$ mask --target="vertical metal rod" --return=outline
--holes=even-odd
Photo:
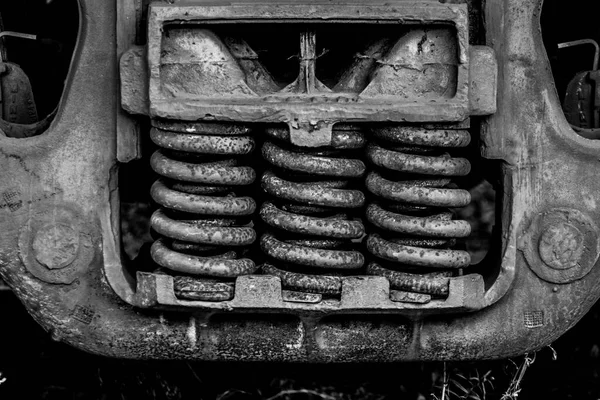
[[[315,81],[316,47],[316,32],[309,30],[300,33],[300,77],[301,81],[299,86],[301,86],[303,91],[308,94],[312,93],[316,87]]]

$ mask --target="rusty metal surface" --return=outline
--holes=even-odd
[[[18,65],[0,60],[0,118],[9,124],[28,125],[38,123],[38,114],[30,81],[26,74]]]
[[[457,90],[457,72],[459,64],[458,55],[458,45],[455,40],[451,29],[445,28],[413,29],[397,42],[386,57],[382,58],[371,81],[362,94],[367,97],[390,96],[399,96],[407,99],[432,100],[440,101],[445,98],[454,98]]]
[[[366,211],[366,219],[382,232],[369,232],[366,242],[366,248],[382,266],[372,262],[367,269],[368,273],[383,276],[389,279],[392,288],[404,291],[445,297],[449,295],[449,276],[460,275],[460,270],[471,265],[471,255],[466,251],[454,248],[455,239],[468,237],[472,229],[467,221],[453,221],[453,213],[446,207],[459,207],[469,205],[471,198],[470,193],[453,185],[451,178],[468,175],[471,169],[470,161],[464,158],[452,156],[445,151],[467,146],[470,142],[470,132],[450,126],[442,130],[435,128],[431,134],[425,128],[382,126],[371,129],[378,141],[368,145],[366,152],[368,158],[377,169],[369,173],[366,182],[367,189],[378,197],[375,203],[369,204]],[[434,53],[427,56],[429,62],[448,62],[449,54],[444,52],[440,55]],[[438,271],[447,271],[445,279],[430,274]],[[382,175],[390,176],[392,180],[386,179]]]
[[[367,189],[372,193],[382,198],[396,202],[437,207],[463,207],[469,204],[471,200],[469,192],[463,189],[443,188],[451,182],[444,180],[416,181],[402,181],[396,182],[383,178],[378,172],[372,172],[367,176],[366,183]]]
[[[445,238],[468,237],[471,232],[471,227],[467,221],[457,220],[452,220],[452,214],[448,212],[426,217],[412,216],[408,216],[394,213],[386,210],[376,204],[370,204],[367,208],[365,213],[367,220],[380,228],[390,231],[402,232],[409,235],[430,237]]]
[[[569,283],[586,276],[597,261],[600,253],[600,242],[598,236],[598,227],[590,218],[576,209],[562,208],[554,208],[539,214],[532,219],[531,224],[523,234],[519,237],[518,246],[524,254],[529,265],[540,278],[555,283]]]
[[[365,165],[361,160],[324,157],[320,155],[316,155],[297,153],[280,148],[275,144],[267,141],[262,148],[263,157],[271,164],[277,167],[288,169],[292,171],[306,173],[312,175],[318,175],[342,177],[360,177],[364,174],[366,169]]]
[[[152,257],[157,264],[169,270],[182,273],[212,277],[234,278],[238,276],[253,273],[256,269],[255,263],[249,259],[229,259],[226,257],[212,256],[214,257],[205,257],[190,255],[169,249],[163,240],[158,240],[152,244],[151,253]]]
[[[267,263],[275,263],[279,268],[266,264],[263,268],[264,273],[273,272],[282,279],[283,289],[324,295],[341,293],[341,280],[336,275],[342,271],[349,271],[360,274],[366,258],[352,242],[361,239],[365,232],[365,227],[356,217],[357,211],[365,202],[364,193],[353,188],[366,172],[366,164],[349,151],[363,146],[365,138],[360,128],[348,126],[338,127],[334,130],[331,126],[331,138],[326,146],[315,147],[311,139],[308,144],[294,140],[293,131],[289,135],[269,134],[279,139],[277,144],[269,141],[265,142],[262,149],[263,158],[286,179],[278,177],[270,169],[264,173],[262,181],[266,194],[270,196],[270,201],[264,202],[260,213],[262,220],[276,231],[262,235],[260,247],[267,257]],[[322,84],[314,76],[315,60],[313,56],[309,64],[302,62],[298,78],[287,90],[299,92],[318,90]],[[310,31],[307,37],[302,35],[303,45],[307,46],[314,37]],[[314,56],[314,50],[304,49]],[[334,135],[337,141],[333,146]],[[293,271],[299,268],[305,271]],[[281,204],[279,208],[274,203]]]
[[[269,275],[280,277],[282,285],[288,288],[297,290],[305,293],[328,294],[341,294],[342,288],[342,279],[338,276],[301,274],[278,269],[270,264],[265,264],[261,267],[265,273]]]
[[[495,270],[497,278],[486,285],[480,273],[453,277],[436,276],[425,285],[432,298],[400,294],[408,285],[399,276],[335,276],[324,286],[335,298],[298,297],[283,289],[282,280],[295,281],[272,269],[269,275],[243,275],[235,278],[234,298],[230,297],[230,283],[215,287],[161,273],[138,272],[136,277],[128,275],[120,257],[116,156],[117,61],[115,55],[115,1],[82,0],[82,32],[67,88],[54,124],[41,136],[23,139],[0,137],[0,264],[0,277],[7,282],[35,318],[54,338],[90,352],[122,358],[245,361],[340,362],[482,359],[512,356],[548,345],[576,322],[600,296],[597,239],[593,234],[600,212],[596,206],[599,144],[576,135],[565,121],[552,87],[550,71],[536,23],[542,1],[510,0],[486,3],[487,42],[494,48],[499,61],[497,113],[484,119],[480,138],[483,158],[501,161],[503,191],[498,241],[485,267]],[[447,121],[462,114],[432,106],[417,111],[418,105],[409,106],[407,112],[372,117],[383,119],[423,116]],[[356,112],[356,104],[342,112],[314,102],[300,107],[288,105],[282,109],[317,110],[336,119]],[[202,122],[189,121],[171,130],[193,134],[187,128],[203,131]],[[453,7],[423,0],[428,5],[450,18]],[[363,9],[372,19],[388,11],[386,6]],[[294,4],[296,15],[311,16],[310,6]],[[339,182],[329,182],[316,190],[339,190]],[[379,113],[379,108],[368,106],[362,119]],[[555,271],[572,271],[577,273],[549,279]],[[182,103],[182,118],[196,108]],[[398,9],[414,18],[406,1]],[[271,115],[278,106],[266,104],[263,113]],[[540,317],[534,327],[527,320],[532,313]],[[172,174],[175,179],[194,177],[188,168],[188,174]],[[48,252],[49,247],[60,246],[61,252]],[[334,15],[337,8],[328,5],[327,12]],[[250,135],[243,129],[232,136]],[[528,253],[538,254],[533,262]]]
[[[270,202],[265,202],[262,207],[260,213],[261,218],[268,224],[276,228],[282,229],[288,232],[333,238],[358,239],[364,235],[365,231],[363,224],[359,221],[352,221],[341,218],[342,217],[323,218],[291,213],[278,208]]]
[[[241,2],[227,7],[199,5],[192,3],[181,5],[168,5],[157,3],[150,10],[149,42],[148,47],[151,116],[185,120],[197,119],[197,115],[209,115],[214,118],[231,120],[231,112],[235,113],[238,121],[266,121],[291,123],[297,127],[318,120],[333,123],[344,120],[392,120],[435,121],[442,115],[444,120],[460,121],[467,117],[470,107],[468,99],[468,15],[466,6],[452,6],[433,3],[425,4],[421,2],[399,1],[394,7],[378,4],[363,4],[352,2],[343,6],[313,4],[308,8],[301,4],[284,4],[272,9],[268,4],[258,5]],[[391,96],[388,102],[371,101],[374,90],[368,90],[363,101],[357,101],[355,94],[338,93],[326,90],[317,81],[312,81],[314,88],[309,94],[317,101],[325,101],[330,105],[325,109],[295,101],[296,94],[285,97],[285,89],[280,93],[273,93],[266,96],[254,93],[244,80],[246,74],[252,75],[252,69],[247,73],[234,60],[219,37],[208,36],[205,30],[200,31],[196,46],[218,49],[231,73],[217,75],[225,78],[207,82],[202,81],[197,85],[188,85],[190,76],[172,74],[171,58],[162,60],[161,50],[177,41],[176,49],[181,50],[185,45],[189,31],[176,33],[182,40],[163,40],[162,26],[172,21],[184,21],[209,24],[213,21],[247,21],[259,15],[262,22],[277,21],[305,21],[314,19],[336,23],[350,19],[367,23],[375,21],[391,23],[400,19],[405,22],[422,23],[440,22],[454,25],[456,32],[451,41],[456,50],[456,94],[450,98],[440,97],[434,102],[415,103],[411,95],[402,93],[401,88]],[[196,68],[210,70],[220,58],[193,61],[186,58],[185,49],[175,61],[183,69],[182,62],[190,67],[184,71]],[[302,60],[309,60],[316,52],[305,46],[300,46],[306,53]],[[212,93],[223,93],[222,100],[216,101],[210,100]],[[172,88],[178,88],[184,94],[179,97],[173,92]],[[197,93],[184,93],[192,86]],[[206,83],[208,90],[197,89]],[[176,52],[168,51],[168,57],[173,57]],[[299,117],[294,122],[290,112]],[[315,43],[310,41],[304,43],[310,47]],[[402,68],[410,74],[410,67]],[[170,71],[166,81],[166,71]]]
[[[360,207],[364,204],[365,200],[364,194],[360,191],[343,189],[346,183],[343,181],[322,181],[310,183],[300,183],[289,181],[278,177],[271,172],[268,172],[263,175],[262,182],[262,186],[265,191],[274,197],[296,202],[305,203],[310,205],[331,207],[338,208],[356,208]]]
[[[266,254],[271,257],[284,263],[290,263],[313,267],[318,267],[334,269],[356,269],[362,267],[364,263],[364,256],[360,253],[356,251],[332,250],[320,248],[314,248],[311,246],[301,246],[280,241],[275,238],[272,235],[266,234],[261,237],[261,247]],[[320,242],[319,247],[324,246]]]
[[[253,244],[257,236],[253,226],[246,219],[256,211],[256,202],[252,197],[236,195],[235,191],[254,182],[256,175],[254,168],[239,164],[239,157],[250,154],[256,149],[255,139],[251,136],[238,134],[249,131],[237,125],[215,125],[207,124],[184,128],[186,132],[179,132],[181,125],[157,122],[150,132],[150,139],[162,149],[153,154],[151,161],[152,168],[163,177],[154,183],[150,191],[153,199],[161,208],[154,213],[151,219],[152,230],[162,237],[153,243],[150,252],[152,261],[174,274],[175,292],[179,298],[190,300],[219,301],[232,300],[234,286],[224,286],[227,282],[218,282],[211,286],[200,280],[187,279],[183,285],[179,273],[195,275],[206,278],[217,278],[232,279],[238,276],[254,273],[257,269],[256,263],[243,255],[248,247]]]
[[[411,293],[421,293],[442,296],[447,296],[449,293],[449,287],[450,281],[449,277],[437,276],[426,276],[401,272],[383,268],[375,263],[371,263],[367,269],[367,273],[374,275],[386,277],[390,282],[391,288],[409,291]]]

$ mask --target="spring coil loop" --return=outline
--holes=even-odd
[[[366,177],[366,187],[378,199],[367,206],[366,218],[376,232],[370,233],[366,241],[367,250],[379,260],[368,265],[366,273],[388,277],[392,288],[402,292],[422,294],[426,297],[436,296],[443,297],[448,295],[449,278],[458,269],[470,266],[470,256],[468,252],[452,248],[457,238],[469,237],[471,229],[468,221],[452,220],[453,215],[449,208],[466,207],[471,201],[470,192],[453,187],[450,177],[466,176],[471,171],[468,159],[451,157],[439,150],[466,147],[470,141],[469,131],[460,130],[429,130],[415,127],[399,126],[386,126],[373,129],[372,134],[375,140],[367,145],[367,158],[376,167]]]
[[[161,236],[151,247],[151,256],[156,263],[176,274],[187,274],[175,278],[175,292],[181,297],[190,300],[204,300],[208,301],[227,300],[233,298],[233,277],[253,273],[257,267],[251,259],[244,257],[248,247],[256,240],[256,234],[248,219],[257,210],[253,197],[237,195],[256,180],[256,174],[253,168],[243,165],[241,158],[253,152],[255,148],[255,142],[248,128],[232,125],[203,123],[187,124],[175,123],[171,125],[155,121],[151,131],[151,140],[161,148],[151,156],[151,167],[162,177],[152,185],[151,196],[162,207],[153,214],[151,220],[151,228]]]
[[[334,128],[331,146],[315,149],[307,149],[289,145],[289,131],[285,128],[269,128],[266,133],[274,140],[265,142],[262,148],[262,156],[273,168],[264,173],[261,183],[263,189],[273,199],[264,203],[260,211],[261,218],[273,231],[261,236],[260,245],[262,250],[278,267],[268,262],[263,266],[264,273],[281,277],[284,288],[302,292],[324,294],[339,294],[341,290],[340,275],[347,271],[354,271],[364,266],[364,255],[351,248],[352,241],[363,237],[365,231],[362,222],[352,218],[351,213],[364,205],[365,197],[362,192],[353,188],[353,182],[364,175],[367,166],[360,160],[343,156],[365,147],[364,134],[347,125]]]

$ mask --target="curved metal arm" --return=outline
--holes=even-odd
[[[3,31],[1,32],[0,33],[0,62],[2,62],[6,61],[6,50],[4,47],[2,42],[4,37],[13,37],[25,39],[30,40],[37,40],[37,36],[32,34],[23,33],[11,31]]]
[[[33,34],[29,34],[25,33],[10,31],[2,31],[4,32],[0,32],[0,38],[2,38],[6,36],[14,37],[31,40],[36,40],[37,36]]]
[[[570,47],[582,45],[587,44],[592,44],[595,48],[595,52],[593,64],[593,70],[598,70],[600,58],[600,47],[596,41],[592,39],[582,39],[580,40],[572,41],[558,44],[558,49],[562,49]]]

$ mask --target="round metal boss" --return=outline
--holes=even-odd
[[[600,253],[600,243],[598,237],[598,228],[588,216],[577,210],[564,208],[556,208],[537,215],[520,241],[519,246],[523,252],[530,267],[541,279],[554,283],[568,283],[582,278],[589,273],[596,262]]]

